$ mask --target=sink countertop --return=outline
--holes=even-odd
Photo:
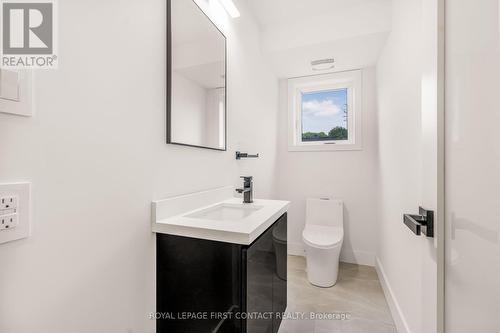
[[[258,237],[282,215],[286,212],[290,204],[288,201],[255,199],[253,203],[247,204],[243,204],[241,198],[231,198],[215,202],[166,218],[156,218],[156,214],[153,213],[152,232],[181,236],[247,245],[251,244]],[[201,218],[187,217],[189,215],[215,207],[222,204],[240,205],[243,207],[259,207],[251,214],[243,218],[235,220],[213,220]],[[159,203],[156,201],[153,205],[153,211]],[[205,195],[210,193],[206,190]]]

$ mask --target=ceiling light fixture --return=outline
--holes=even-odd
[[[334,68],[335,67],[334,62],[335,62],[333,58],[326,58],[328,59],[323,59],[315,60],[311,61],[312,70],[317,71],[322,71]]]
[[[240,16],[240,12],[239,11],[232,0],[219,0],[219,1],[226,11],[232,18],[236,18]]]

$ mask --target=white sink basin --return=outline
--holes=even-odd
[[[255,206],[257,205],[248,206],[244,204],[237,204],[221,203],[221,204],[187,215],[184,217],[220,221],[235,221],[243,219],[251,215],[255,212],[261,209],[264,206]]]
[[[236,244],[249,245],[256,239],[280,217],[286,212],[289,206],[289,201],[254,199],[254,203],[244,204],[241,198],[233,198],[235,188],[231,186],[164,199],[152,203],[152,228],[153,232],[186,237],[224,242]]]

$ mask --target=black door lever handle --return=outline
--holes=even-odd
[[[419,206],[419,215],[409,214],[404,214],[403,219],[404,224],[411,230],[414,234],[419,235],[423,234],[430,238],[434,237],[434,212],[430,210],[426,210]]]

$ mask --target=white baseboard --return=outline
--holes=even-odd
[[[289,255],[300,256],[305,256],[305,251],[302,243],[296,243],[288,242],[287,245],[287,251]]]
[[[362,251],[358,251],[342,250],[341,253],[340,261],[350,263],[356,264],[360,265],[375,266],[375,256],[373,253]]]
[[[342,250],[341,254],[340,261],[350,263],[362,265],[375,266],[375,256],[373,253],[361,251],[356,251]],[[304,247],[302,243],[298,243],[288,242],[288,254],[298,256],[305,256],[305,252]]]
[[[386,275],[382,265],[379,259],[375,257],[375,266],[380,282],[392,315],[395,325],[397,329],[398,333],[411,333],[411,332],[397,300],[389,283]]]

